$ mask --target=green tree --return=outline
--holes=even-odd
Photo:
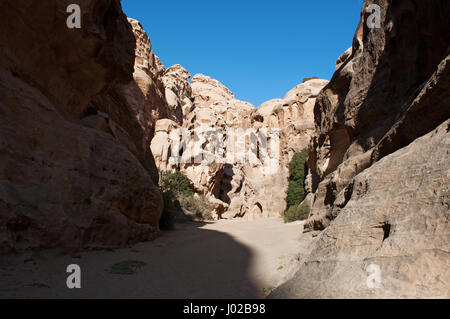
[[[193,188],[190,181],[184,174],[179,171],[171,172],[167,171],[162,173],[161,180],[161,185],[164,192],[168,192],[172,194],[176,197],[185,196],[192,196],[194,193]]]
[[[288,209],[292,206],[296,206],[303,201],[306,195],[305,186],[305,180],[307,173],[307,162],[309,151],[308,147],[300,152],[295,154],[292,159],[289,165],[289,181],[286,199]]]
[[[160,229],[169,230],[174,230],[177,217],[186,217],[192,220],[198,219],[205,220],[212,220],[211,212],[213,208],[205,196],[201,195],[194,196],[194,190],[190,181],[184,174],[179,171],[172,172],[168,171],[161,174],[161,187],[163,192],[164,208],[159,223]]]

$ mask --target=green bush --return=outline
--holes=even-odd
[[[165,230],[171,230],[175,228],[175,224],[177,217],[182,217],[194,220],[212,220],[212,206],[204,195],[194,196],[194,191],[189,179],[179,171],[174,172],[163,172],[161,178],[161,187],[163,191],[164,209],[159,222],[160,229]]]
[[[194,193],[193,188],[190,181],[184,174],[179,171],[171,172],[167,171],[162,173],[161,180],[161,185],[164,192],[168,192],[172,194],[176,197],[185,196],[192,196]]]
[[[194,196],[185,196],[180,198],[180,203],[182,208],[191,214],[196,218],[203,220],[213,220],[212,213],[211,213],[213,208],[211,204],[204,195],[199,195],[198,197]]]
[[[297,205],[303,201],[306,195],[305,186],[305,179],[307,175],[307,167],[306,165],[308,157],[309,150],[307,148],[298,153],[295,154],[289,165],[289,181],[286,199],[287,204],[288,208]]]
[[[292,206],[286,211],[284,215],[284,219],[285,223],[288,223],[293,222],[299,220],[303,220],[307,219],[310,211],[310,208],[308,204],[304,203],[301,204],[297,206]]]

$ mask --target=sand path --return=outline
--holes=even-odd
[[[73,298],[261,298],[274,287],[280,284],[296,269],[299,253],[306,251],[311,240],[310,236],[301,234],[302,222],[297,222],[285,225],[281,219],[261,219],[253,221],[225,220],[201,226],[196,224],[180,224],[175,231],[165,232],[156,240],[117,250],[85,252],[75,256],[59,256],[50,252],[18,257],[10,257],[0,261],[0,297]],[[131,275],[112,274],[106,270],[113,265],[128,260],[144,262],[144,266]],[[82,289],[68,289],[66,285],[66,267],[70,264],[78,264],[81,268]]]

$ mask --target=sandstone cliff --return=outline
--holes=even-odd
[[[296,152],[308,147],[310,138],[314,131],[313,109],[317,95],[329,81],[312,79],[295,87],[282,99],[271,100],[256,108],[249,103],[237,100],[232,92],[220,82],[202,74],[195,75],[189,85],[190,74],[180,66],[174,66],[166,71],[165,77],[171,74],[170,94],[177,105],[183,105],[183,124],[170,119],[162,119],[157,122],[155,136],[152,142],[152,148],[158,169],[162,171],[180,169],[192,182],[197,192],[205,194],[215,206],[215,218],[229,218],[242,217],[249,219],[264,217],[277,217],[286,209],[285,199],[288,180],[288,163]],[[192,136],[196,130],[204,132]],[[171,139],[183,135],[181,140]]]
[[[351,185],[355,176],[381,158],[407,145],[417,138],[429,132],[450,116],[448,85],[449,81],[448,51],[450,40],[450,26],[441,14],[449,12],[450,8],[447,1],[432,1],[416,5],[411,1],[403,1],[393,4],[388,1],[381,1],[382,15],[382,28],[369,29],[366,22],[368,15],[365,10],[374,1],[365,1],[362,18],[355,35],[352,49],[348,50],[336,63],[339,67],[328,86],[321,92],[314,110],[316,127],[317,132],[312,142],[309,163],[311,170],[312,187],[315,194],[315,199],[311,217],[307,223],[305,230],[320,230],[328,225],[351,194]]]
[[[95,123],[95,128],[105,127],[107,132],[111,132],[129,151],[133,153],[150,174],[155,184],[158,184],[158,172],[149,146],[154,136],[155,122],[159,117],[168,117],[172,115],[168,107],[165,96],[165,88],[161,78],[165,71],[164,66],[154,54],[149,38],[138,21],[128,18],[131,25],[136,42],[135,58],[133,80],[125,84],[116,83],[110,85],[92,99],[88,109],[93,111],[93,115],[88,113],[82,120],[84,124],[92,127],[91,123]],[[108,124],[99,127],[98,122],[103,124],[106,120]]]
[[[139,76],[156,80],[152,69],[144,74],[135,69],[135,81],[132,81],[135,45],[133,31],[122,11],[119,0],[79,0],[83,15],[81,29],[66,28],[66,8],[70,1],[56,1],[19,0],[0,2],[0,114],[0,252],[13,252],[25,249],[55,248],[72,249],[114,247],[152,238],[157,232],[162,203],[152,156],[147,144],[152,136],[152,117],[144,108],[142,101],[155,104],[155,108],[164,108],[165,98],[157,91],[163,85],[142,83]],[[121,88],[112,95],[107,95],[112,85]],[[102,96],[111,100],[102,100]]]
[[[448,223],[450,202],[448,151],[450,147],[450,121],[446,121],[432,132],[418,139],[406,147],[385,157],[355,177],[352,195],[337,217],[316,240],[311,253],[301,261],[300,268],[292,279],[278,289],[272,296],[276,298],[447,298],[450,283],[449,256],[450,242],[450,228]],[[379,286],[367,284],[375,268],[372,264],[379,269]]]
[[[293,278],[273,293],[271,297],[308,298],[419,298],[448,297],[450,274],[448,270],[450,229],[448,221],[450,200],[448,159],[450,138],[449,131],[450,103],[449,60],[450,26],[447,20],[450,10],[449,1],[379,1],[365,0],[361,20],[355,35],[352,48],[342,55],[337,62],[337,70],[329,84],[319,94],[314,110],[316,133],[312,140],[309,161],[312,183],[313,207],[304,227],[305,231],[324,230],[317,238],[309,255],[300,261],[299,269]],[[366,7],[374,2],[381,6],[381,28],[368,29]],[[380,275],[375,286],[367,283],[376,267]]]

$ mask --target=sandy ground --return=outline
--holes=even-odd
[[[1,258],[0,263],[0,298],[177,298],[181,299],[194,298],[262,298],[274,288],[286,280],[295,270],[302,253],[306,253],[312,239],[310,235],[301,234],[302,222],[286,224],[280,219],[261,219],[253,221],[225,220],[204,225],[192,224],[180,224],[175,231],[163,232],[161,237],[153,241],[139,244],[129,248],[107,251],[84,252],[74,256],[60,256],[51,252],[15,257]],[[108,270],[112,265],[129,260],[144,262],[144,266],[131,275],[111,274]],[[78,264],[81,268],[81,289],[68,289],[66,283],[67,276],[66,269],[69,264]]]

